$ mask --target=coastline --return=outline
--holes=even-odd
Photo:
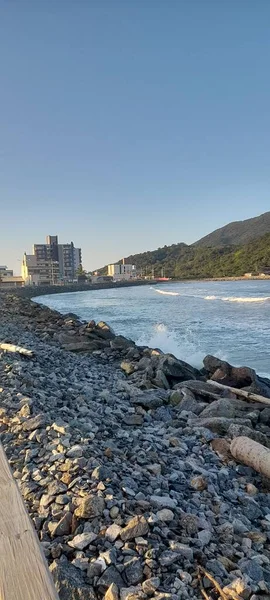
[[[270,276],[261,277],[257,276],[252,277],[231,277],[213,278],[179,279],[174,279],[167,281],[161,281],[157,279],[149,280],[137,280],[133,281],[100,283],[92,284],[73,284],[62,286],[26,286],[24,287],[4,289],[0,287],[0,294],[11,294],[26,298],[36,298],[34,297],[56,294],[73,293],[87,291],[92,291],[106,289],[118,289],[130,287],[146,286],[183,283],[187,284],[192,283],[237,281],[265,281],[270,280]]]
[[[198,599],[201,593],[197,576],[198,566],[205,567],[219,582],[222,587],[232,585],[235,576],[226,557],[227,549],[235,548],[234,568],[248,599],[262,589],[254,573],[254,561],[264,582],[270,581],[270,569],[265,558],[262,567],[255,556],[269,556],[265,515],[269,514],[269,496],[267,491],[263,493],[261,476],[251,469],[235,463],[230,454],[230,441],[242,434],[270,447],[269,408],[225,395],[208,384],[205,380],[221,377],[223,381],[270,397],[270,382],[257,377],[251,369],[236,369],[214,357],[205,357],[204,372],[159,351],[137,346],[131,341],[114,333],[106,323],[83,323],[73,314],[63,315],[23,297],[2,295],[0,299],[0,342],[7,342],[30,349],[35,355],[29,359],[18,353],[0,352],[0,373],[1,389],[0,428],[2,443],[39,538],[61,599],[123,600],[179,600]]]

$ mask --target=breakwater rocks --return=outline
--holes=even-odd
[[[202,372],[157,350],[136,347],[132,342],[114,334],[106,323],[81,323],[75,315],[64,316],[24,299],[4,296],[0,300],[0,341],[30,349],[33,357],[0,351],[0,428],[2,442],[51,569],[61,600],[178,600],[192,598],[253,599],[270,598],[270,528],[269,483],[251,469],[235,462],[230,454],[230,440],[241,434],[269,445],[270,409],[262,404],[241,400],[231,393],[216,389],[205,380],[209,378],[270,397],[270,381],[259,378],[251,369],[236,369],[213,357],[207,357]],[[216,593],[218,584],[223,594]]]
[[[154,281],[149,282],[145,280],[136,280],[132,281],[126,281],[112,282],[114,281],[95,283],[74,283],[67,285],[66,283],[64,286],[58,285],[54,285],[46,286],[42,285],[36,286],[29,286],[19,287],[13,290],[12,293],[20,297],[28,298],[32,298],[40,296],[63,293],[70,293],[86,291],[91,291],[105,289],[116,289],[128,287],[134,287],[146,285],[154,285],[158,282]],[[6,290],[0,286],[0,293],[10,293],[10,290]]]

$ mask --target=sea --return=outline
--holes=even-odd
[[[238,366],[249,366],[256,370],[258,374],[270,377],[270,280],[260,281],[249,281],[218,281],[167,283],[143,286],[58,294],[39,297],[34,299],[62,313],[73,312],[86,321],[106,321],[118,333],[130,338],[138,344],[160,349],[164,352],[168,352],[196,367],[202,367],[204,357],[209,353]]]

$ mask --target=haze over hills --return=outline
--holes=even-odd
[[[197,241],[194,245],[205,246],[215,246],[238,245],[244,244],[262,236],[270,231],[270,212],[267,212],[259,216],[241,221],[232,222],[216,230]]]
[[[184,278],[240,276],[247,272],[259,272],[265,267],[270,267],[270,211],[260,216],[242,221],[231,223],[206,236],[197,242],[189,246],[183,243],[163,247],[153,251],[149,251],[125,257],[125,261],[136,265],[139,274],[145,276],[153,274],[157,277],[161,275],[174,278]],[[107,272],[106,266],[100,272]]]

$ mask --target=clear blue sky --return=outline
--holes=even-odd
[[[129,254],[183,241],[190,243],[214,229],[230,221],[254,216],[270,209],[270,74],[270,0],[0,0],[0,213],[1,217],[0,262],[19,270],[19,261],[24,251],[30,251],[33,242],[42,242],[47,234],[58,234],[62,242],[73,240],[75,244],[82,246],[84,267],[94,268]]]

